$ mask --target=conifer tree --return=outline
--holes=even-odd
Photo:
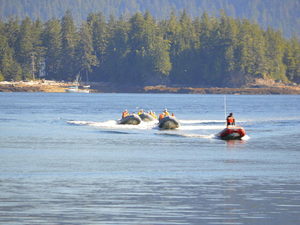
[[[93,48],[99,62],[99,66],[102,66],[106,53],[106,51],[109,39],[109,32],[105,19],[101,12],[96,14],[90,14],[87,19],[87,23],[92,33],[92,36]]]
[[[299,41],[295,36],[288,41],[286,41],[284,53],[283,62],[285,64],[286,70],[286,75],[287,77],[290,81],[300,83],[300,43]]]
[[[63,80],[74,80],[78,71],[75,70],[76,66],[75,53],[75,47],[77,43],[77,36],[76,29],[72,15],[70,11],[67,11],[61,21],[61,35],[62,39],[61,58],[61,64],[60,75]]]
[[[34,49],[33,46],[32,27],[32,22],[27,16],[22,22],[20,27],[20,31],[17,38],[15,51],[17,60],[20,64],[22,67],[22,79],[26,80],[29,79],[33,79],[32,62],[32,57]]]
[[[44,57],[45,61],[45,66],[46,78],[48,79],[52,79],[59,80],[63,79],[61,76],[61,58],[62,52],[61,54],[62,49],[61,48],[62,44],[61,35],[61,25],[59,20],[53,19],[54,20],[49,20],[45,25],[44,31],[42,36],[43,46],[45,49],[45,53]]]
[[[96,66],[98,63],[97,57],[94,53],[92,38],[92,33],[88,24],[84,23],[81,27],[79,34],[79,41],[75,51],[76,57],[75,55],[76,61],[76,71],[83,76],[83,74],[88,77],[88,73],[92,71],[92,68]]]

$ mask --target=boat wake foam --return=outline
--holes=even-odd
[[[179,122],[182,122],[181,126],[177,129],[170,132],[159,132],[154,134],[160,135],[173,136],[191,138],[218,139],[217,134],[208,134],[208,135],[188,133],[180,133],[185,131],[208,130],[220,130],[224,129],[224,120],[183,120]],[[101,122],[89,121],[81,121],[71,120],[66,122],[70,125],[87,126],[94,127],[107,130],[115,130],[112,132],[120,133],[124,132],[119,130],[159,130],[157,121],[143,122],[143,120],[140,124],[136,125],[119,124],[117,120],[110,120]],[[242,140],[248,140],[251,138],[247,135],[242,138]],[[216,123],[214,124],[203,124],[205,123]],[[223,123],[221,124],[218,123]]]
[[[215,139],[217,137],[213,134],[207,135],[194,134],[190,134],[176,133],[170,133],[164,132],[162,133],[155,133],[158,135],[173,136],[178,137],[193,138],[211,139]]]
[[[240,139],[245,140],[249,140],[250,138],[250,136],[246,135]]]
[[[106,129],[151,129],[158,125],[156,123],[155,121],[147,122],[141,122],[140,124],[136,125],[123,124],[119,124],[118,121],[114,120],[110,120],[102,122],[84,121],[67,121],[68,124],[76,125],[91,126]]]
[[[224,123],[224,120],[179,120],[181,124],[196,124],[211,123]]]
[[[186,131],[191,130],[216,130],[223,129],[224,127],[224,125],[220,126],[222,125],[193,125],[187,126],[183,125],[177,129],[182,130],[188,130]]]

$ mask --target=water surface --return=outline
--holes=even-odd
[[[226,111],[234,113],[238,124],[246,128],[247,136],[244,140],[227,142],[215,138],[215,134],[224,129],[224,97],[220,95],[117,94],[13,93],[0,93],[0,224],[16,225],[33,224],[180,224],[297,224],[300,219],[300,128],[300,96],[227,96]],[[156,123],[143,123],[137,126],[119,125],[116,122],[125,108],[131,111],[136,111],[140,108],[160,112],[165,108],[174,113],[181,122],[180,129],[172,131],[159,130]]]

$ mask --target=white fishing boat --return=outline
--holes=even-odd
[[[79,79],[80,81],[80,75],[77,75],[75,81],[73,82],[73,86],[71,86],[66,89],[65,88],[65,92],[72,93],[90,93],[90,90],[87,88],[90,88],[90,85],[83,86],[83,88],[79,88],[81,87],[80,84]]]
[[[72,86],[68,88],[65,90],[65,91],[69,93],[89,93],[91,92],[87,89],[80,89],[79,86]]]

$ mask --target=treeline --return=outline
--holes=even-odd
[[[77,24],[81,24],[89,14],[101,11],[107,17],[113,15],[117,16],[126,15],[132,15],[137,12],[145,13],[147,10],[157,19],[167,19],[171,11],[180,12],[185,9],[193,18],[203,14],[205,10],[210,15],[219,16],[220,10],[224,10],[228,15],[237,18],[245,18],[251,21],[259,24],[265,29],[269,26],[282,31],[285,37],[290,37],[294,34],[300,37],[300,22],[299,18],[300,4],[300,0],[62,0],[0,0],[0,19],[6,19],[13,16],[17,16],[22,19],[29,17],[34,20],[38,19],[46,21],[52,18],[61,18],[66,10],[71,10],[73,17]]]
[[[132,16],[116,18],[112,16],[108,19],[100,13],[93,13],[77,28],[70,12],[66,12],[62,19],[51,19],[44,23],[39,20],[32,21],[29,17],[21,21],[14,19],[6,21],[0,21],[0,80],[25,80],[35,78],[45,74],[45,79],[72,81],[79,73],[83,80],[96,81],[105,81],[127,85],[171,84],[197,86],[240,86],[258,77],[284,81],[300,82],[300,44],[297,38],[285,39],[280,32],[270,28],[265,30],[245,19],[234,19],[222,13],[220,17],[212,17],[205,13],[199,18],[193,18],[184,11],[179,17],[174,13],[170,14],[168,19],[162,20],[155,20],[150,13],[137,13]]]

